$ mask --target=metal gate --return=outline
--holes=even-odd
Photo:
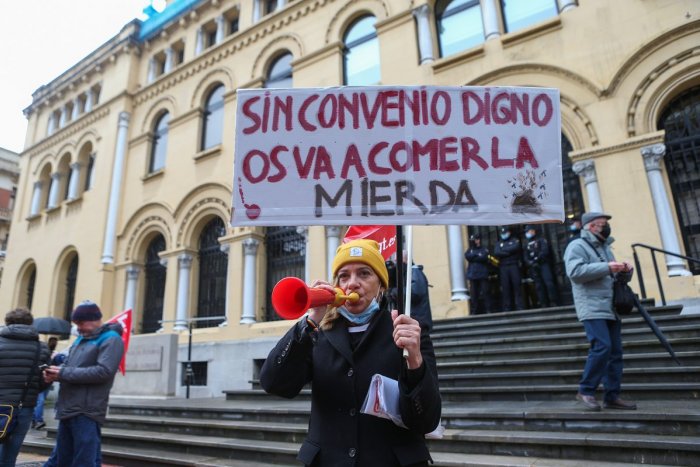
[[[293,226],[286,226],[282,227],[267,227],[266,232],[265,244],[267,256],[266,293],[266,321],[281,320],[274,311],[271,301],[271,292],[277,282],[284,277],[296,277],[303,280],[305,276],[305,262],[306,246],[305,237],[297,232],[297,228]]]
[[[200,236],[199,243],[199,282],[197,308],[197,318],[220,316],[225,315],[227,271],[228,255],[221,250],[218,238],[226,234],[224,223],[220,218],[216,217],[206,225]],[[218,326],[224,319],[210,320],[196,322],[196,327],[201,328]]]
[[[150,242],[147,250],[144,270],[145,272],[145,295],[143,307],[143,318],[141,326],[141,333],[152,333],[157,331],[161,326],[158,320],[162,320],[166,275],[166,267],[161,264],[161,260],[158,253],[165,249],[165,240],[162,235],[159,235]]]
[[[665,140],[666,148],[665,165],[668,175],[684,244],[686,255],[696,258],[700,258],[700,85],[685,92],[672,101],[667,109],[662,115],[659,122],[659,128],[665,130]],[[689,267],[693,274],[700,274],[700,264],[690,262]]]
[[[68,267],[66,276],[65,289],[64,317],[67,321],[71,321],[71,316],[74,306],[76,283],[77,282],[78,266],[79,261],[76,253],[73,257]]]

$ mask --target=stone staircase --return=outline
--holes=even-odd
[[[585,412],[573,400],[588,348],[583,330],[571,306],[495,314],[435,322],[433,334],[443,401],[442,423],[447,427],[443,439],[428,441],[436,466],[555,466],[559,467],[655,465],[700,466],[700,315],[680,315],[681,306],[648,307],[684,365],[677,367],[637,313],[623,318],[623,340],[625,348],[624,397],[638,401],[637,412],[617,411]],[[226,399],[112,401],[107,424],[102,428],[104,461],[125,466],[191,466],[296,465],[295,456],[305,434],[310,405],[308,389],[292,402],[267,395],[254,384],[251,390],[226,392]],[[33,437],[25,442],[25,449],[47,453],[54,441],[55,428],[50,428],[46,438]]]

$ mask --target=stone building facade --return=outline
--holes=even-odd
[[[332,254],[342,238],[343,227],[230,228],[237,88],[314,87],[353,85],[543,86],[560,89],[566,215],[572,217],[588,209],[611,212],[617,257],[632,261],[632,243],[641,243],[700,258],[700,10],[693,0],[624,1],[590,0],[411,0],[171,0],[163,11],[125,25],[117,35],[35,93],[25,113],[29,121],[0,301],[4,308],[30,305],[36,313],[64,317],[80,299],[95,299],[109,315],[131,307],[134,311],[134,340],[144,358],[129,375],[165,369],[164,361],[187,361],[188,322],[192,324],[193,396],[219,395],[223,389],[248,388],[272,343],[291,323],[276,320],[269,301],[270,289],[279,277],[327,278]],[[459,225],[415,227],[415,258],[429,277],[434,320],[462,316],[469,312],[463,255],[470,229]],[[673,256],[658,256],[665,297],[678,300],[698,296],[700,268]],[[553,246],[561,289],[566,289],[560,262],[565,226],[545,227]],[[647,295],[658,296],[649,252],[639,251]],[[167,393],[183,394],[183,363],[170,373],[176,382]],[[159,346],[164,334],[176,335],[180,346]],[[495,228],[480,228],[487,238],[494,238]]]

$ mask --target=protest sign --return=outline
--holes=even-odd
[[[254,89],[238,90],[232,224],[237,226],[302,225],[375,225],[446,224],[492,225],[532,222],[563,222],[564,215],[561,161],[559,94],[557,89],[502,87],[381,87],[345,87],[314,89]]]

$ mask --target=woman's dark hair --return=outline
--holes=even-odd
[[[24,308],[17,308],[6,313],[5,318],[5,325],[20,324],[31,325],[33,322],[33,317],[31,313],[28,309]]]

